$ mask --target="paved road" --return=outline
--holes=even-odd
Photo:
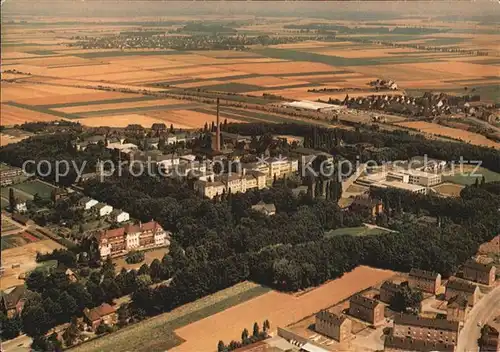
[[[477,341],[480,336],[480,328],[478,324],[483,325],[495,317],[499,310],[500,306],[500,286],[498,286],[481,299],[473,308],[470,312],[465,324],[460,333],[458,340],[456,352],[474,352],[478,351]]]

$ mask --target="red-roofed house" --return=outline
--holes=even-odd
[[[115,229],[102,231],[95,235],[101,257],[103,259],[109,256],[114,257],[126,254],[132,250],[143,250],[158,247],[167,246],[171,243],[169,242],[170,234],[165,231],[156,221],[152,221],[144,224],[140,223],[135,225],[128,224],[124,227]]]
[[[100,324],[104,323],[110,326],[116,324],[117,320],[117,316],[116,309],[107,303],[103,303],[98,307],[91,309],[85,308],[83,312],[85,321],[94,331],[98,328]]]

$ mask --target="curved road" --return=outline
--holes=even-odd
[[[477,352],[478,350],[477,340],[479,339],[481,327],[477,324],[484,325],[498,314],[500,307],[500,286],[498,286],[481,299],[478,302],[469,313],[468,317],[461,331],[458,339],[456,352]]]

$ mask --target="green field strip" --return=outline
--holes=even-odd
[[[235,115],[224,111],[220,111],[219,113],[220,117],[224,118],[228,118],[246,123],[251,122],[262,122],[261,120],[253,118],[249,118]],[[214,115],[216,114],[216,110],[207,109],[203,108],[196,108],[191,110],[196,112],[203,113],[209,115]],[[228,108],[222,108],[225,110]]]
[[[333,66],[354,66],[377,65],[380,63],[374,60],[368,59],[346,58],[338,56],[325,55],[286,49],[266,48],[257,50],[255,51],[258,53],[271,58],[288,60],[293,61],[305,61],[321,63]]]
[[[320,84],[315,82],[311,82],[309,83],[305,83],[289,85],[279,86],[269,87],[265,87],[261,90],[269,90],[271,91],[276,90],[280,90],[298,88],[312,88],[317,87],[322,85]]]
[[[299,124],[310,124],[308,120],[304,121],[299,119],[294,119],[286,117],[277,116],[277,115],[268,114],[261,112],[248,111],[242,110],[238,110],[234,108],[228,107],[224,107],[224,110],[250,118],[257,119],[264,120],[268,122],[279,123],[291,123],[291,122]]]
[[[282,77],[280,78],[293,77],[302,76],[329,75],[344,74],[353,73],[353,71],[347,70],[335,70],[331,71],[326,71],[306,72],[285,73],[271,74],[269,74],[269,76]]]
[[[109,57],[132,56],[145,56],[166,55],[164,56],[171,55],[177,55],[186,54],[186,51],[181,51],[173,50],[169,51],[165,50],[161,51],[121,51],[113,50],[113,51],[78,53],[70,55],[82,58],[105,58]]]
[[[42,113],[52,115],[63,118],[72,119],[76,119],[81,117],[79,116],[74,114],[70,114],[42,107],[29,105],[10,101],[9,101],[5,103],[5,104],[16,107],[21,108],[28,110]]]
[[[120,98],[112,99],[96,100],[85,102],[61,103],[57,104],[37,105],[35,106],[41,108],[50,109],[70,107],[85,106],[93,105],[108,104],[114,104],[130,102],[136,102],[152,100],[159,100],[159,97],[149,96],[138,96],[140,97]]]
[[[54,46],[54,44],[40,43],[22,43],[16,42],[18,43],[2,43],[2,47],[18,47],[39,46]]]
[[[426,44],[431,45],[438,45],[436,46],[445,45],[449,45],[458,44],[463,42],[467,39],[466,38],[454,37],[432,37],[425,41]]]
[[[151,111],[162,110],[166,111],[171,110],[184,110],[182,109],[192,110],[192,107],[200,105],[198,104],[171,104],[167,105],[159,105],[153,106],[139,107],[111,109],[96,111],[92,111],[79,113],[80,117],[93,117],[98,116],[123,114],[132,113],[137,113]]]
[[[261,86],[246,84],[230,82],[226,83],[204,86],[200,86],[199,88],[204,90],[215,91],[219,91],[231,93],[243,93],[248,92],[265,90],[267,88]]]
[[[34,50],[32,51],[26,51],[26,53],[38,55],[43,56],[50,55],[54,55],[58,53],[51,50]]]

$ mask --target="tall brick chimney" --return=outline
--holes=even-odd
[[[216,128],[216,146],[215,150],[218,151],[220,151],[221,147],[221,135],[220,126],[219,107],[219,98],[217,98],[217,105]]]

